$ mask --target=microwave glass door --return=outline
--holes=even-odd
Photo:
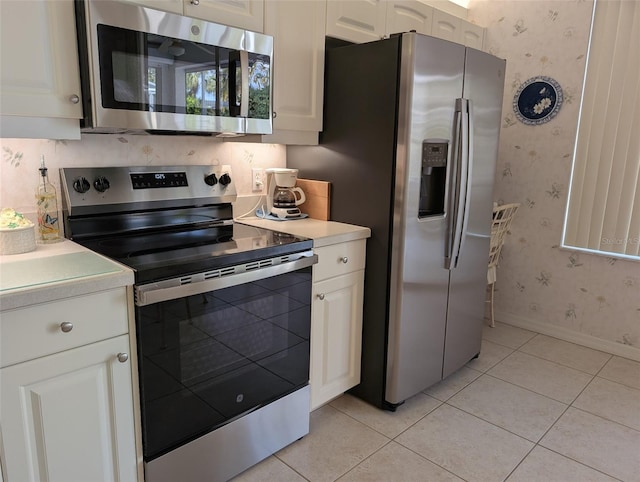
[[[249,120],[265,120],[270,123],[271,95],[271,60],[269,55],[210,45],[187,40],[106,25],[97,24],[97,33],[99,60],[99,78],[102,108],[150,113],[159,117],[168,114],[184,115],[186,126],[191,115],[193,119],[212,118],[245,118]],[[243,99],[243,84],[245,89],[247,99]]]

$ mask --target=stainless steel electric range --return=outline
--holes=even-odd
[[[65,237],[132,268],[135,272],[134,300],[145,471],[145,481],[225,481],[309,432],[309,340],[311,313],[311,268],[318,258],[312,252],[312,240],[233,222],[232,203],[237,198],[234,182],[229,166],[150,166],[143,167],[61,168]]]

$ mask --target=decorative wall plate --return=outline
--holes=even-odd
[[[528,79],[521,85],[513,100],[513,109],[518,119],[525,124],[530,125],[539,125],[548,122],[556,116],[563,102],[563,96],[562,89],[559,83],[551,78],[543,76],[539,76]]]

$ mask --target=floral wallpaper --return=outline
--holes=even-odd
[[[83,134],[80,141],[69,141],[34,139],[0,139],[0,207],[10,207],[31,217],[35,211],[35,189],[39,180],[40,156],[44,154],[50,180],[60,193],[60,182],[58,171],[59,167],[161,165],[205,164],[214,165],[230,165],[238,196],[252,196],[251,168],[284,167],[286,159],[285,147],[281,145],[233,142],[225,142],[207,137],[184,136],[118,135]]]
[[[620,350],[627,355],[640,360],[640,323],[640,262],[583,253],[560,248],[579,110],[593,4],[593,0],[471,0],[469,7],[469,20],[486,27],[485,50],[507,60],[507,66],[499,156],[494,197],[498,203],[519,202],[521,206],[503,249],[497,276],[495,306],[497,319],[551,334],[558,333],[583,341],[602,341],[612,347],[628,345]],[[564,101],[556,116],[548,122],[537,125],[524,125],[513,110],[513,100],[518,90],[528,79],[539,76],[551,77],[562,86]]]

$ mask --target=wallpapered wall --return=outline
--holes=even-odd
[[[0,139],[2,158],[0,165],[0,207],[11,207],[28,215],[35,211],[35,188],[39,179],[40,156],[44,154],[51,181],[59,191],[60,183],[58,171],[60,167],[108,166],[185,165],[230,165],[238,196],[252,196],[251,168],[285,167],[286,151],[283,145],[224,142],[207,137],[187,136],[112,135],[83,134],[80,141],[66,141],[19,139]]]
[[[618,349],[621,354],[640,358],[640,287],[640,262],[569,251],[559,247],[567,198],[593,4],[593,0],[561,0],[557,1],[529,0],[471,0],[469,20],[486,27],[485,50],[507,60],[507,67],[499,157],[496,176],[495,198],[499,203],[518,202],[522,205],[506,242],[498,271],[495,302],[497,319],[598,347]],[[528,79],[541,74],[557,80],[564,91],[564,102],[557,116],[545,124],[532,126],[521,123],[514,113],[512,103],[519,86]]]

